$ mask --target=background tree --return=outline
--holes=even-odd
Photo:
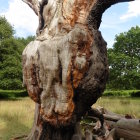
[[[0,17],[0,89],[22,89],[22,73],[21,56],[22,52],[24,48],[33,38],[34,37],[27,37],[26,39],[22,38],[18,38],[14,37],[14,30],[13,28],[4,17]]]
[[[108,88],[111,89],[140,89],[140,48],[140,27],[136,26],[137,27],[133,27],[127,32],[122,33],[116,36],[114,46],[113,44],[113,48],[108,49],[108,56],[109,60],[110,72],[108,84]]]
[[[0,17],[0,42],[5,39],[8,38],[9,38],[13,37],[14,31],[13,27],[9,24],[5,17]]]

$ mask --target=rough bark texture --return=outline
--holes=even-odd
[[[101,22],[101,18],[104,11],[113,4],[119,2],[130,1],[132,0],[42,0],[42,2],[38,2],[37,0],[22,0],[25,2],[32,8],[39,17],[39,26],[36,39],[27,46],[23,52],[23,74],[24,84],[28,91],[30,97],[36,102],[35,119],[32,131],[28,138],[28,139],[53,140],[55,139],[60,140],[70,140],[77,135],[81,138],[82,137],[77,127],[81,118],[90,108],[92,104],[96,102],[101,95],[105,88],[106,81],[108,76],[108,71],[106,43],[102,37],[101,33],[98,30]]]

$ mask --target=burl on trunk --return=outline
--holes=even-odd
[[[82,139],[82,135],[79,129],[79,122],[84,115],[102,94],[105,88],[106,81],[108,76],[108,71],[106,43],[98,29],[100,25],[103,12],[112,5],[119,2],[132,1],[130,0],[44,0],[40,1],[36,0],[22,0],[31,7],[39,18],[39,26],[37,30],[37,38],[29,44],[25,49],[22,56],[23,60],[23,81],[32,100],[36,102],[34,125],[28,139],[39,140],[61,140]]]

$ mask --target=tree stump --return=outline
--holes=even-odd
[[[22,0],[26,3],[35,11],[39,18],[39,26],[37,30],[37,38],[29,44],[25,49],[22,56],[23,60],[23,82],[27,89],[29,95],[36,103],[34,124],[31,132],[27,140],[61,140],[82,139],[82,135],[79,129],[79,122],[86,113],[102,94],[104,90],[108,75],[107,51],[106,46],[107,45],[98,29],[100,25],[103,12],[112,5],[119,2],[132,1],[130,0],[43,0],[40,2],[37,0]],[[88,135],[86,139],[92,139]]]

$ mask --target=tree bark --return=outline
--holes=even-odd
[[[104,90],[108,75],[108,69],[106,43],[98,29],[100,25],[103,12],[112,5],[119,2],[130,1],[132,0],[59,0],[42,0],[42,2],[38,2],[37,0],[22,0],[25,2],[35,11],[39,18],[39,26],[36,39],[27,46],[23,52],[22,59],[23,57],[23,81],[32,100],[36,102],[34,125],[28,139],[39,140],[69,140],[77,138],[82,139],[82,135],[79,129],[79,122],[86,113],[102,94]],[[87,135],[86,139],[90,139],[91,135]]]

